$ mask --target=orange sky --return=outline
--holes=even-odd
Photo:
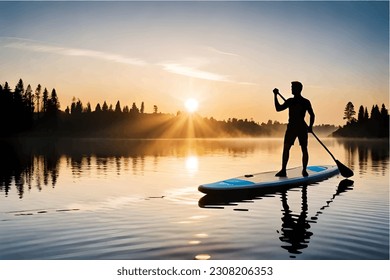
[[[145,112],[151,112],[156,104],[161,112],[172,113],[185,109],[184,104],[189,97],[199,100],[199,115],[220,119],[226,119],[231,117],[252,119],[261,123],[271,119],[287,123],[287,112],[277,113],[274,108],[272,89],[277,86],[285,97],[290,97],[290,82],[297,79],[304,84],[303,96],[311,100],[316,116],[316,123],[343,124],[343,111],[347,102],[352,101],[356,107],[363,105],[370,109],[373,104],[389,104],[389,60],[388,25],[389,15],[388,2],[350,2],[115,2],[18,2],[0,2],[0,26],[5,26],[0,31],[0,83],[8,82],[13,89],[20,77],[34,88],[39,84],[49,89],[56,88],[63,109],[70,105],[73,97],[79,98],[85,105],[89,101],[93,107],[106,101],[114,106],[118,100],[124,105],[145,103]]]

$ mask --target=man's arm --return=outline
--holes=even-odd
[[[310,117],[309,123],[308,132],[312,132],[312,130],[314,123],[315,119],[315,115],[310,102],[309,101],[308,113]]]
[[[276,87],[273,91],[274,95],[274,102],[277,113],[278,112],[282,111],[288,108],[288,106],[287,102],[285,102],[282,104],[280,104],[277,96],[279,92],[279,91]]]

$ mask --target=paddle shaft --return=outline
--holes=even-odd
[[[331,156],[333,159],[333,160],[337,162],[337,160],[329,150],[316,135],[312,130],[311,133],[316,139],[324,148]],[[285,102],[286,100],[278,91],[277,93]]]

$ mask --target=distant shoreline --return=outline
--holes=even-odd
[[[84,107],[81,101],[75,98],[65,111],[60,110],[59,98],[54,87],[50,95],[48,90],[39,85],[34,92],[29,84],[25,90],[23,80],[20,79],[13,92],[6,81],[5,86],[0,86],[0,119],[4,120],[0,126],[0,137],[43,137],[76,138],[151,139],[166,138],[170,139],[193,138],[245,138],[250,137],[263,138],[284,137],[288,125],[277,121],[257,122],[251,118],[239,119],[232,116],[226,120],[218,120],[212,117],[204,117],[196,113],[187,113],[179,111],[175,114],[159,112],[158,106],[154,104],[152,113],[146,113],[144,101],[139,109],[135,103],[130,107],[126,105],[122,108],[118,100],[115,107],[104,102],[102,106],[98,103],[93,111],[89,102]],[[348,101],[343,118],[347,120],[347,124],[342,127],[328,124],[315,125],[312,130],[320,137],[328,137],[389,138],[389,112],[383,103],[381,108],[377,105],[373,106],[369,115],[367,108],[360,106],[357,120],[354,116],[356,114],[353,103]]]
[[[94,141],[96,140],[101,141],[107,140],[142,141],[159,141],[157,140],[166,141],[175,140],[179,141],[192,140],[196,141],[199,140],[259,140],[283,139],[285,136],[252,136],[254,137],[246,136],[239,136],[202,137],[189,137],[185,138],[181,137],[174,137],[168,138],[164,137],[158,138],[136,138],[114,137],[101,137],[79,136],[69,136],[47,135],[13,135],[15,136],[4,137],[0,137],[0,141],[7,141],[30,140],[68,140],[89,140]],[[386,137],[340,137],[329,135],[327,136],[319,136],[323,139],[329,139],[351,141],[366,141],[373,142],[377,141],[384,142],[388,142],[390,138]],[[309,133],[309,139],[311,137]]]

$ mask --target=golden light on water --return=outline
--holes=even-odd
[[[210,255],[206,254],[200,254],[196,256],[195,255],[195,260],[208,260],[212,257]]]
[[[195,237],[200,238],[204,238],[208,237],[208,234],[204,233],[198,233],[200,234],[196,234]]]
[[[195,174],[198,170],[198,166],[199,166],[198,162],[198,158],[195,156],[188,156],[186,159],[185,163],[186,169],[190,175],[191,175]]]

